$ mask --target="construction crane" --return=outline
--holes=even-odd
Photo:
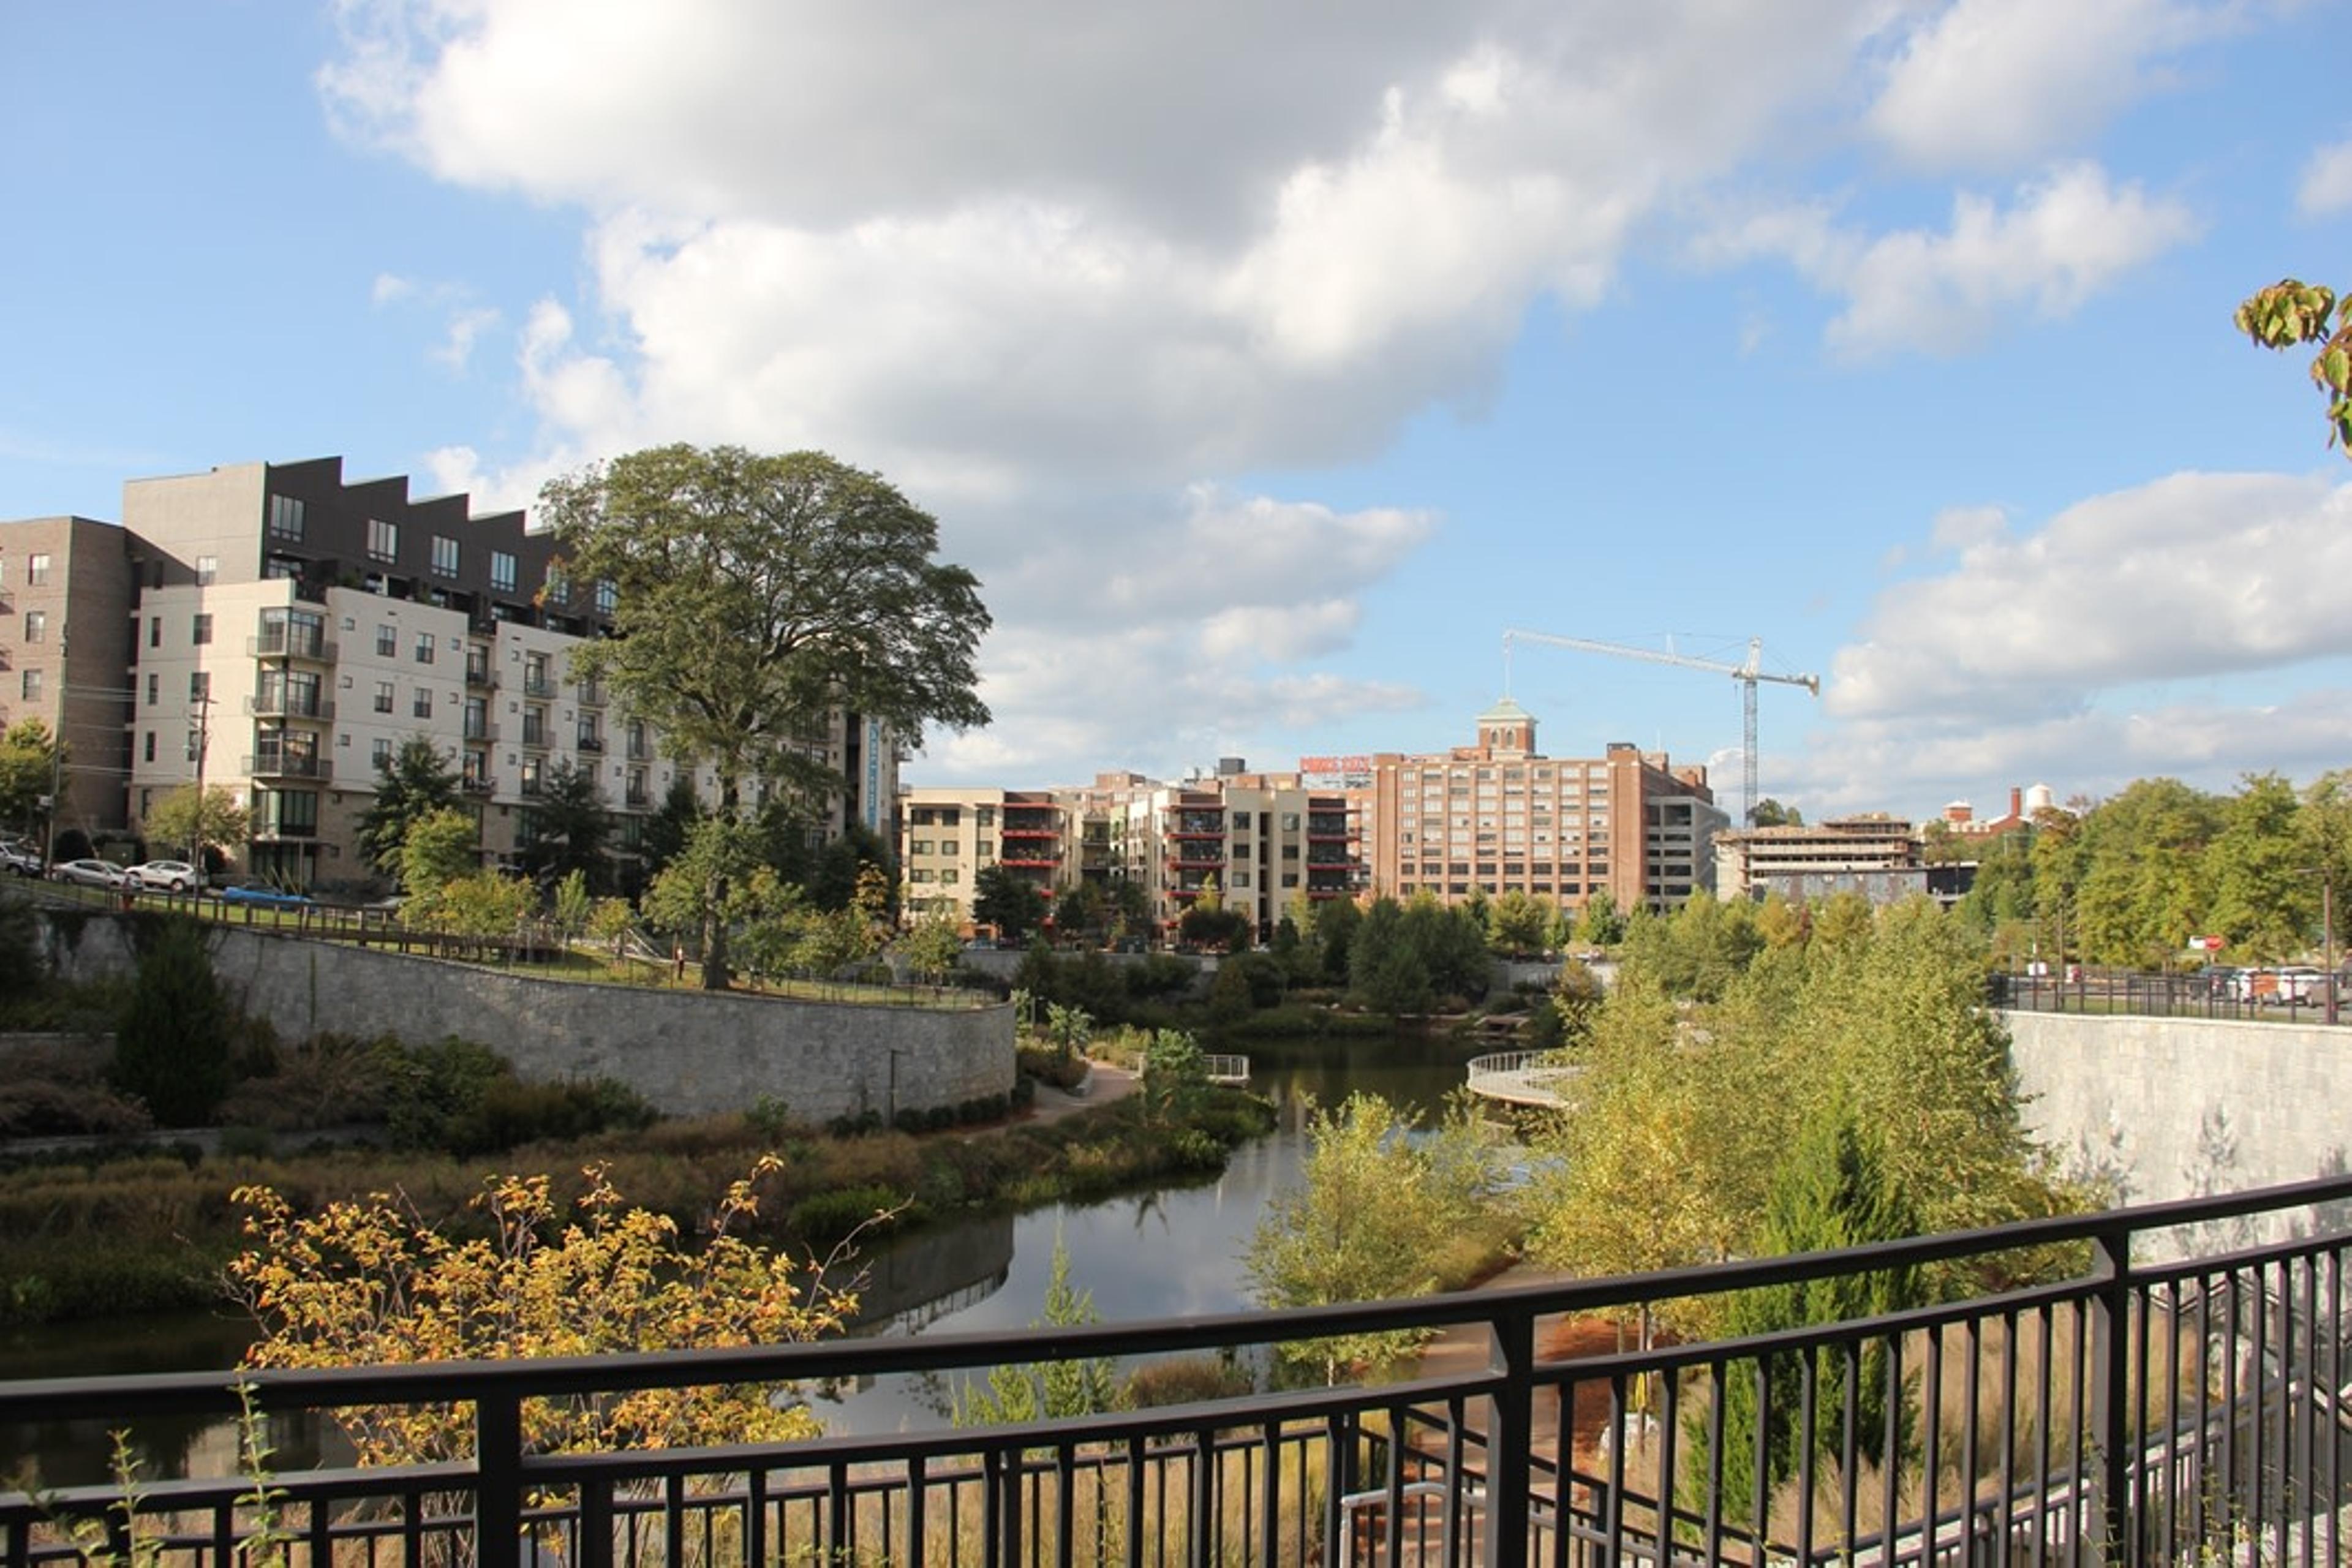
[[[1743,692],[1742,809],[1740,826],[1752,826],[1757,802],[1758,780],[1758,688],[1759,681],[1801,686],[1818,698],[1821,682],[1817,675],[1783,675],[1766,672],[1760,668],[1761,639],[1750,638],[1746,659],[1737,664],[1697,658],[1675,653],[1591,639],[1520,630],[1506,630],[1503,635],[1507,692],[1509,685],[1509,664],[1515,639],[1727,675],[1741,684]]]

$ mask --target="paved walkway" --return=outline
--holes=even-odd
[[[1140,1082],[1138,1073],[1097,1060],[1090,1063],[1089,1074],[1076,1094],[1042,1083],[1036,1087],[1029,1119],[1040,1121],[1055,1121],[1085,1110],[1123,1099],[1136,1091]]]

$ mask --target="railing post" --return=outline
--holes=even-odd
[[[1503,1310],[1491,1320],[1492,1367],[1504,1380],[1490,1398],[1492,1418],[1488,1444],[1486,1523],[1483,1556],[1484,1568],[1518,1568],[1527,1562],[1528,1547],[1533,1414],[1534,1315],[1527,1309]],[[1565,1529],[1565,1501],[1569,1458],[1564,1436],[1560,1465],[1561,1504],[1558,1528]]]
[[[478,1568],[518,1568],[520,1560],[521,1500],[520,1402],[516,1394],[483,1393],[476,1398],[476,1563]]]
[[[2133,1478],[2139,1465],[2130,1430],[2130,1384],[2131,1234],[2126,1228],[2105,1231],[2095,1241],[2094,1277],[2100,1281],[2093,1307],[2092,1342],[2086,1373],[2091,1380],[2088,1405],[2090,1433],[2096,1446],[2095,1465],[2099,1561],[2126,1564],[2138,1560],[2138,1546],[2132,1496]]]

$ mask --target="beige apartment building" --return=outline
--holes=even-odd
[[[1919,846],[1910,821],[1883,813],[1867,813],[1802,826],[1780,826],[1722,833],[1715,840],[1717,888],[1723,898],[1760,898],[1775,889],[1792,899],[1843,885],[1863,886],[1886,882],[1889,873],[1912,873],[1921,867]]]
[[[76,515],[0,522],[0,729],[36,718],[65,743],[49,811],[37,820],[0,823],[0,834],[22,835],[50,847],[58,834],[73,829],[95,839],[126,827],[126,715],[129,700],[131,552],[123,528]]]
[[[575,652],[604,631],[614,605],[610,584],[566,582],[548,536],[529,531],[522,511],[473,514],[467,495],[411,500],[405,476],[346,483],[339,458],[281,465],[254,463],[125,484],[124,525],[136,541],[130,778],[134,821],[171,787],[199,781],[235,789],[252,807],[249,869],[299,888],[359,882],[369,875],[356,847],[356,823],[372,802],[379,765],[411,736],[425,736],[457,768],[480,814],[485,859],[500,864],[530,847],[534,803],[559,767],[588,772],[614,818],[623,861],[681,773],[709,800],[716,786],[709,769],[685,767],[660,753],[659,737],[572,667]],[[841,789],[820,804],[814,837],[830,838],[854,820],[885,834],[898,767],[896,742],[863,715],[836,710],[803,737],[803,752],[840,776]]]
[[[1166,930],[1213,888],[1224,905],[1246,914],[1261,935],[1269,934],[1295,900],[1350,897],[1362,887],[1360,833],[1344,795],[1307,789],[1297,775],[1250,773],[1231,758],[1215,773],[1171,784],[1130,773],[1103,773],[1089,785],[1028,792],[983,787],[908,789],[902,799],[898,849],[911,902],[971,921],[973,883],[985,867],[1002,864],[1053,898],[1086,881],[1134,883],[1143,889],[1156,924]]]
[[[1716,836],[1728,826],[1729,816],[1715,805],[1704,767],[1674,768],[1664,753],[1645,753],[1631,744],[1611,744],[1600,759],[1555,759],[1537,751],[1535,719],[1507,697],[1476,719],[1476,743],[1438,754],[1373,756],[1369,866],[1375,889],[1406,898],[1425,891],[1451,905],[1477,891],[1488,897],[1516,889],[1577,911],[1593,893],[1606,889],[1620,909],[1675,907],[1714,881]]]

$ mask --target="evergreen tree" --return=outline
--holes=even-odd
[[[386,876],[400,876],[399,852],[413,824],[436,811],[459,806],[461,800],[461,773],[427,735],[417,733],[405,740],[379,769],[373,800],[359,819],[357,837],[362,852],[372,868]]]
[[[530,808],[533,826],[532,841],[520,857],[525,868],[534,876],[546,875],[561,878],[578,872],[593,887],[604,887],[609,870],[604,853],[613,826],[593,767],[579,765],[562,758],[546,770],[541,799]]]
[[[231,1009],[212,966],[206,926],[194,919],[167,915],[152,926],[152,938],[139,957],[135,981],[120,1023],[110,1078],[117,1089],[142,1100],[159,1124],[167,1127],[200,1126],[208,1121],[229,1087]]]

